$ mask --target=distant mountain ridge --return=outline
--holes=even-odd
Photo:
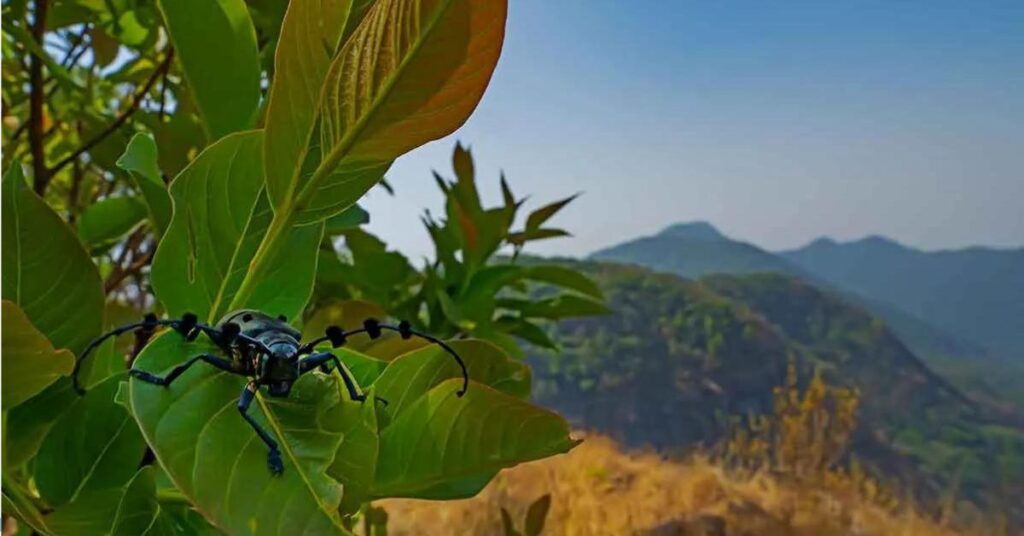
[[[847,242],[819,239],[801,248],[778,253],[781,257],[824,280],[841,288],[873,300],[881,301],[969,341],[973,341],[999,354],[1014,358],[1024,358],[1024,248],[1006,249],[975,247],[953,250],[923,251],[881,236],[872,236],[859,240]]]
[[[676,223],[654,236],[640,238],[600,250],[590,255],[591,259],[639,264],[653,270],[668,272],[692,279],[718,274],[738,275],[764,273],[776,273],[796,277],[842,293],[881,318],[909,345],[914,353],[925,357],[940,356],[960,359],[975,358],[990,353],[985,346],[949,330],[940,328],[921,318],[906,312],[883,297],[858,292],[833,279],[819,275],[800,262],[807,259],[802,255],[775,254],[751,244],[734,240],[722,234],[705,220],[686,223]],[[806,247],[826,247],[839,244],[832,239],[818,239]]]
[[[597,260],[632,263],[694,279],[714,273],[724,273],[741,274],[763,272],[778,272],[806,278],[811,275],[797,265],[784,258],[764,250],[752,244],[731,239],[706,222],[692,222],[671,225],[658,234],[633,240],[592,253],[589,258]]]

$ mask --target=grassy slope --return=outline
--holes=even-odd
[[[625,453],[606,437],[591,436],[569,454],[527,464],[505,471],[474,499],[441,503],[407,500],[378,501],[389,513],[388,533],[397,536],[428,533],[438,535],[502,535],[500,508],[508,510],[520,529],[529,504],[544,494],[551,494],[551,507],[543,534],[562,535],[651,534],[716,534],[697,530],[724,527],[725,534],[742,536],[859,534],[870,536],[995,534],[993,519],[979,519],[977,523],[985,530],[955,530],[906,504],[883,506],[860,493],[841,486],[790,482],[767,474],[742,475],[727,471],[720,465],[698,455],[681,462],[669,461],[653,453]]]

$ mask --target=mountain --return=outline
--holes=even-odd
[[[737,273],[778,272],[805,277],[809,275],[804,270],[788,260],[750,244],[730,239],[706,222],[674,224],[656,235],[637,239],[598,251],[590,255],[591,259],[597,260],[632,263],[661,271],[669,272],[691,278],[695,278],[712,273]]]
[[[779,253],[782,258],[829,283],[869,299],[885,303],[925,322],[969,341],[975,341],[995,354],[1011,358],[1024,358],[1024,248],[1002,250],[980,247],[942,251],[926,252],[900,244],[887,238],[875,236],[855,241],[842,243],[827,239],[819,239],[801,248]]]
[[[706,222],[673,224],[656,235],[633,240],[595,252],[590,259],[634,264],[691,278],[698,278],[713,274],[742,274],[772,272],[791,275],[830,289],[865,307],[886,322],[917,354],[927,358],[973,359],[989,353],[984,347],[931,324],[882,299],[860,294],[840,283],[818,275],[812,267],[804,266],[784,256],[761,249],[754,245],[728,238]]]
[[[694,281],[637,267],[607,263],[566,261],[596,280],[607,296],[613,314],[561,322],[555,335],[562,345],[561,353],[531,355],[536,399],[569,417],[577,425],[603,432],[630,446],[652,445],[663,450],[684,450],[693,445],[711,445],[725,436],[725,416],[771,413],[773,387],[782,384],[789,359],[793,359],[805,381],[815,369],[822,371],[829,384],[856,387],[860,392],[859,426],[853,441],[854,454],[878,473],[915,483],[923,496],[936,497],[956,484],[964,496],[983,501],[1007,480],[1015,493],[1024,493],[1024,426],[964,396],[958,389],[930,370],[878,319],[856,305],[794,277],[779,274],[719,275]]]

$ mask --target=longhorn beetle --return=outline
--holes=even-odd
[[[247,412],[257,391],[264,385],[270,397],[287,397],[299,376],[317,369],[328,374],[331,364],[338,370],[351,399],[362,402],[366,398],[358,389],[355,382],[337,356],[330,352],[315,352],[316,345],[329,341],[334,349],[343,346],[350,336],[366,333],[371,339],[379,338],[384,330],[396,332],[404,339],[417,336],[440,346],[454,358],[461,369],[463,384],[457,395],[462,397],[468,388],[468,373],[460,356],[445,342],[432,336],[412,330],[408,322],[402,321],[396,326],[382,324],[373,318],[365,320],[362,328],[348,331],[332,325],[325,330],[325,335],[302,344],[300,332],[288,324],[284,316],[272,317],[256,310],[239,310],[228,314],[213,327],[199,322],[195,314],[187,313],[179,320],[159,319],[153,314],[147,314],[141,322],[119,327],[90,342],[76,361],[72,376],[75,390],[82,396],[86,393],[77,380],[79,371],[87,355],[108,338],[139,330],[151,332],[161,326],[169,326],[188,341],[193,341],[203,333],[218,346],[225,356],[204,353],[195,355],[172,369],[163,377],[133,367],[128,371],[132,377],[147,383],[168,387],[190,367],[200,361],[227,372],[250,378],[241,392],[237,407],[238,411],[268,447],[268,466],[275,476],[284,470],[277,441]]]

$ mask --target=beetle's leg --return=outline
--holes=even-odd
[[[329,352],[314,353],[300,361],[300,374],[304,374],[319,367],[323,370],[326,365],[333,362],[341,377],[352,400],[361,402],[365,400],[366,396],[360,393],[353,378],[347,368],[343,366],[339,358],[335,355]],[[387,401],[376,396],[375,398],[387,405]],[[329,373],[329,367],[324,371]]]
[[[237,408],[243,419],[247,421],[261,439],[267,446],[269,450],[267,459],[269,468],[272,474],[277,475],[283,473],[283,464],[277,442],[271,436],[248,412],[248,410],[253,400],[258,387],[257,382],[250,381],[244,388],[239,399]]]
[[[141,370],[135,369],[131,369],[129,372],[131,376],[145,382],[166,387],[168,386],[191,366],[200,361],[204,361],[221,370],[232,372],[237,372],[233,367],[232,361],[216,356],[209,354],[202,354],[191,358],[173,369],[164,377],[157,376]]]

